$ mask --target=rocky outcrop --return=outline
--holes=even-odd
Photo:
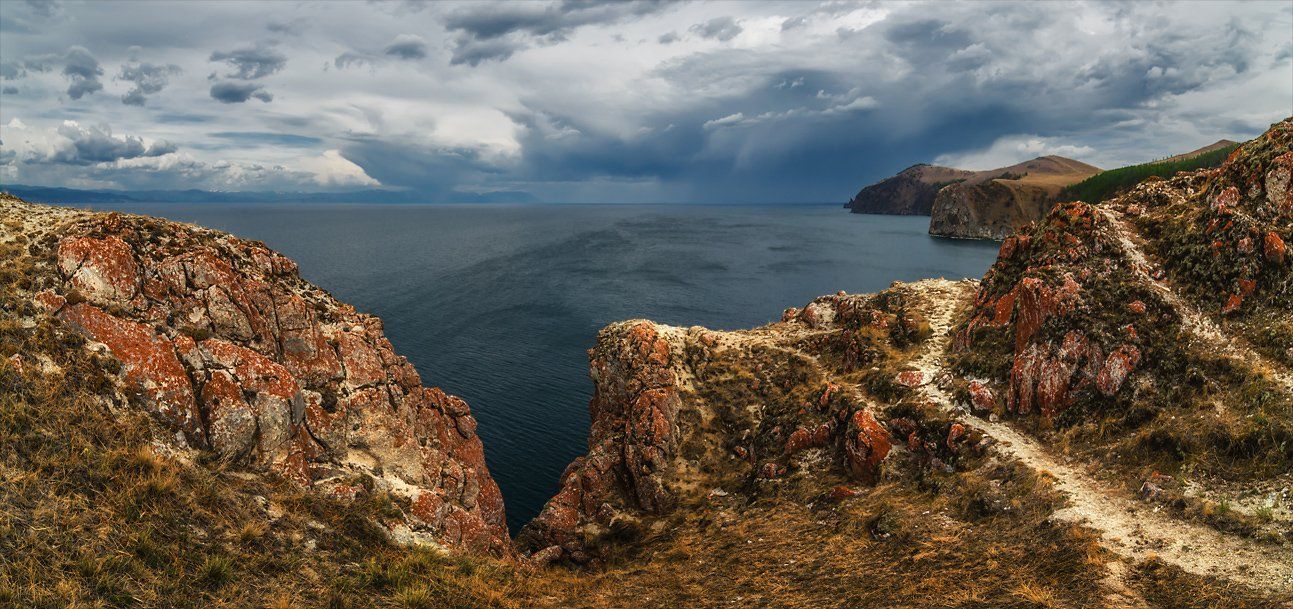
[[[1149,294],[1136,292],[1134,297],[1123,303],[1101,302],[1111,285],[1129,281],[1107,220],[1093,206],[1078,202],[1061,204],[1035,232],[1008,237],[1001,246],[998,261],[984,278],[970,318],[962,325],[955,346],[960,350],[986,352],[1001,349],[999,338],[1008,338],[1009,352],[998,354],[1010,363],[1003,379],[1006,411],[1020,415],[1038,414],[1052,420],[1097,391],[1107,397],[1115,395],[1140,362],[1136,322],[1143,322],[1151,302],[1156,315],[1162,305]],[[990,389],[981,382],[969,388],[976,409],[993,409],[996,405]],[[1107,307],[1118,318],[1109,329],[1076,320],[1104,314]]]
[[[1028,224],[1044,218],[1056,196],[1064,186],[1078,182],[1100,171],[1095,167],[1059,156],[1046,156],[1008,167],[975,173],[967,179],[939,190],[933,204],[929,231],[931,235],[961,238],[1001,240]]]
[[[1293,121],[1285,121],[1237,150],[1220,168],[1181,174],[1169,180],[1151,179],[1100,207],[1080,202],[1061,203],[1034,229],[1004,239],[997,261],[984,278],[971,315],[960,327],[955,346],[980,364],[995,358],[1003,363],[992,368],[1009,412],[1055,419],[1081,402],[1091,409],[1106,408],[1110,400],[1126,399],[1125,389],[1142,370],[1144,379],[1180,372],[1145,371],[1147,366],[1168,369],[1193,356],[1183,354],[1191,325],[1212,324],[1206,320],[1187,323],[1180,317],[1196,305],[1179,303],[1175,291],[1189,295],[1211,313],[1234,316],[1259,315],[1265,325],[1253,337],[1254,344],[1273,343],[1276,359],[1285,349],[1280,342],[1293,335],[1287,310],[1290,285],[1284,250],[1293,200],[1284,188],[1293,169]],[[1150,269],[1134,250],[1141,246],[1126,243],[1128,226],[1116,226],[1103,206],[1149,228],[1144,246],[1160,253],[1166,270]],[[988,408],[990,386],[981,383],[969,393]],[[1174,274],[1174,290],[1160,289],[1153,284]],[[1219,345],[1201,345],[1199,349],[1216,349]]]
[[[261,245],[195,227],[139,217],[65,210],[31,247],[51,262],[33,290],[33,301],[43,313],[57,317],[119,360],[122,401],[147,409],[169,434],[166,442],[180,449],[205,451],[255,470],[275,472],[321,492],[344,498],[374,491],[388,491],[397,498],[398,514],[384,523],[396,538],[500,555],[511,553],[501,495],[486,467],[475,421],[464,401],[424,385],[409,361],[395,353],[378,318],[360,313],[301,279],[293,262]],[[7,197],[2,202],[12,218],[32,217],[39,208]]]
[[[943,187],[970,178],[975,172],[926,164],[917,164],[893,176],[863,188],[846,205],[853,213],[911,215],[930,215],[936,195]]]
[[[751,331],[719,332],[699,328],[681,329],[639,320],[613,324],[602,331],[589,355],[595,390],[590,406],[589,451],[566,468],[559,491],[518,535],[518,547],[538,561],[564,560],[583,564],[597,560],[608,538],[623,540],[678,509],[698,509],[710,496],[737,493],[758,495],[765,486],[834,472],[863,485],[880,481],[893,444],[891,427],[863,394],[831,380],[856,369],[884,364],[894,345],[910,345],[921,336],[920,321],[907,312],[899,295],[857,296],[840,294],[819,298],[801,309],[788,309],[781,322]],[[924,436],[904,427],[902,438]],[[906,377],[922,383],[919,372],[906,371]]]
[[[550,559],[566,556],[580,563],[588,560],[582,533],[594,528],[610,526],[619,513],[628,510],[656,514],[666,512],[677,503],[676,493],[667,482],[678,445],[676,419],[681,402],[671,346],[654,323],[639,321],[614,325],[600,332],[597,347],[590,351],[590,373],[596,388],[589,406],[592,421],[588,454],[575,460],[563,473],[560,492],[548,502],[541,514],[520,532],[517,543],[524,549],[539,551],[552,547]]]

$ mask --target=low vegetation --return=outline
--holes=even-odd
[[[1151,177],[1166,178],[1174,175],[1179,172],[1215,167],[1221,164],[1240,144],[1235,144],[1183,159],[1157,161],[1105,171],[1063,189],[1058,197],[1058,201],[1072,201],[1079,200],[1091,203],[1098,203],[1124,192],[1139,183]]]

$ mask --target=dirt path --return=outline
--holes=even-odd
[[[997,440],[997,450],[1053,477],[1055,488],[1067,495],[1070,504],[1054,514],[1057,519],[1084,524],[1100,531],[1104,545],[1116,554],[1138,561],[1153,555],[1186,571],[1201,575],[1217,575],[1264,590],[1284,592],[1293,591],[1293,552],[1287,548],[1264,545],[1218,532],[1214,529],[1173,519],[1155,510],[1153,506],[1127,498],[1117,489],[1109,488],[1084,472],[1053,457],[1036,439],[1022,434],[1006,424],[982,419],[956,406],[954,401],[934,380],[945,374],[945,352],[957,307],[973,297],[973,287],[965,282],[929,281],[918,284],[925,292],[931,310],[927,316],[935,335],[914,363],[923,373],[924,382],[918,389],[948,412]]]
[[[1161,281],[1153,278],[1150,271],[1158,266],[1151,262],[1138,243],[1139,234],[1120,213],[1101,206],[1101,211],[1112,224],[1123,254],[1132,264],[1132,270],[1140,280],[1156,289],[1181,317],[1184,325],[1196,339],[1204,342],[1210,347],[1219,349],[1227,356],[1245,361],[1258,370],[1265,373],[1283,387],[1285,392],[1293,394],[1293,374],[1253,349],[1241,338],[1225,334],[1221,328],[1195,306],[1179,295]]]

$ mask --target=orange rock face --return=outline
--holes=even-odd
[[[849,471],[856,478],[868,483],[873,483],[878,479],[880,464],[893,446],[889,434],[881,424],[866,410],[857,410],[850,418],[845,440],[845,452]]]
[[[649,321],[603,329],[596,349],[590,350],[590,373],[596,385],[589,407],[592,421],[588,454],[572,462],[562,477],[561,489],[546,505],[538,517],[523,528],[516,541],[521,548],[582,562],[589,558],[577,530],[587,524],[607,526],[611,511],[602,506],[617,506],[656,515],[672,509],[676,499],[665,482],[677,449],[674,421],[679,399],[669,345]]]
[[[58,246],[58,268],[69,280],[73,287],[80,290],[90,301],[101,304],[128,303],[136,294],[139,273],[131,247],[115,235],[103,238],[78,238],[65,240]]]
[[[118,214],[89,215],[69,225],[56,253],[62,287],[36,296],[38,308],[55,315],[93,341],[103,344],[122,364],[122,386],[189,447],[207,449],[243,461],[248,467],[277,472],[334,496],[352,498],[365,491],[345,481],[359,475],[372,478],[374,488],[405,496],[411,508],[384,524],[428,533],[443,545],[499,555],[511,554],[501,495],[488,472],[474,419],[463,401],[422,385],[417,373],[382,334],[380,320],[359,313],[298,278],[296,264],[262,246],[210,231]],[[87,300],[68,306],[65,295],[76,291]],[[662,429],[655,420],[646,421],[649,430]]]
[[[92,339],[105,345],[122,363],[122,373],[127,385],[145,397],[146,404],[176,430],[184,434],[191,445],[202,446],[205,442],[205,435],[195,403],[193,388],[170,340],[158,334],[149,326],[115,317],[94,306],[82,303],[63,309],[59,315],[79,331]]]

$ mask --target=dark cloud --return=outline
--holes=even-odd
[[[253,47],[238,49],[231,51],[215,51],[210,56],[209,61],[220,61],[227,62],[234,70],[226,74],[226,78],[235,78],[245,80],[253,80],[268,76],[284,68],[287,60],[286,56],[270,47],[263,45]]]
[[[319,138],[293,134],[265,132],[216,132],[208,134],[212,137],[243,145],[255,145],[289,147],[299,147],[303,148],[315,146],[323,141]]]
[[[383,52],[387,55],[395,56],[401,59],[409,60],[425,58],[429,49],[424,39],[418,36],[410,34],[400,34],[391,43],[386,46]]]
[[[294,20],[290,21],[271,21],[266,24],[266,30],[275,33],[290,35],[300,35],[304,30],[304,22],[301,20]]]
[[[453,51],[450,63],[454,65],[465,64],[475,66],[485,61],[493,60],[502,61],[511,57],[514,53],[527,47],[526,43],[500,38],[483,40],[467,39],[459,39]]]
[[[393,141],[365,137],[353,139],[342,146],[339,151],[345,159],[361,167],[369,176],[383,184],[413,189],[428,194],[437,195],[453,191],[460,185],[473,183],[490,174],[498,174],[501,170],[484,160],[481,151],[462,147],[438,147],[410,141]]]
[[[264,90],[263,86],[255,83],[243,83],[228,81],[223,81],[210,86],[210,96],[214,99],[223,103],[243,103],[254,97],[264,102],[270,102],[273,98],[272,94]]]
[[[680,37],[676,31],[671,31],[658,37],[657,41],[661,44],[670,44],[679,40],[680,40]]]
[[[59,149],[45,156],[32,159],[36,162],[83,165],[144,157],[156,157],[176,151],[176,146],[166,141],[158,141],[146,146],[142,139],[136,136],[115,137],[109,128],[92,126],[86,127],[73,122],[66,122],[56,130],[58,134],[70,141],[70,145]]]
[[[212,122],[216,122],[218,117],[211,115],[199,114],[180,112],[163,112],[154,115],[154,119],[160,123],[167,124],[198,124]]]
[[[160,92],[169,82],[170,77],[179,74],[182,70],[174,64],[158,65],[133,61],[122,65],[117,79],[134,83],[133,87],[122,97],[122,102],[127,105],[143,106],[147,96]]]
[[[722,41],[728,41],[740,34],[744,29],[737,23],[735,19],[729,16],[724,16],[712,19],[703,23],[693,25],[689,30],[694,33],[699,35],[704,38]]]
[[[788,18],[781,23],[781,31],[786,32],[806,25],[808,21],[807,16],[799,16]]]
[[[505,60],[517,51],[528,47],[530,39],[547,44],[564,41],[575,29],[590,25],[619,23],[660,11],[667,4],[651,0],[616,1],[610,0],[564,0],[556,3],[525,2],[480,4],[450,13],[445,19],[446,30],[457,33],[451,63],[476,65],[485,60]]]
[[[376,59],[369,55],[353,51],[347,51],[339,55],[334,59],[333,64],[337,69],[342,69],[365,66],[372,67],[375,65]]]
[[[70,82],[67,92],[68,96],[75,100],[79,99],[86,95],[102,90],[103,86],[98,77],[103,76],[103,71],[98,62],[85,47],[73,46],[68,49],[64,56],[64,67],[62,73]]]
[[[0,89],[0,93],[7,94],[11,95],[19,93],[19,89],[15,86],[6,86],[2,88],[4,89]]]

